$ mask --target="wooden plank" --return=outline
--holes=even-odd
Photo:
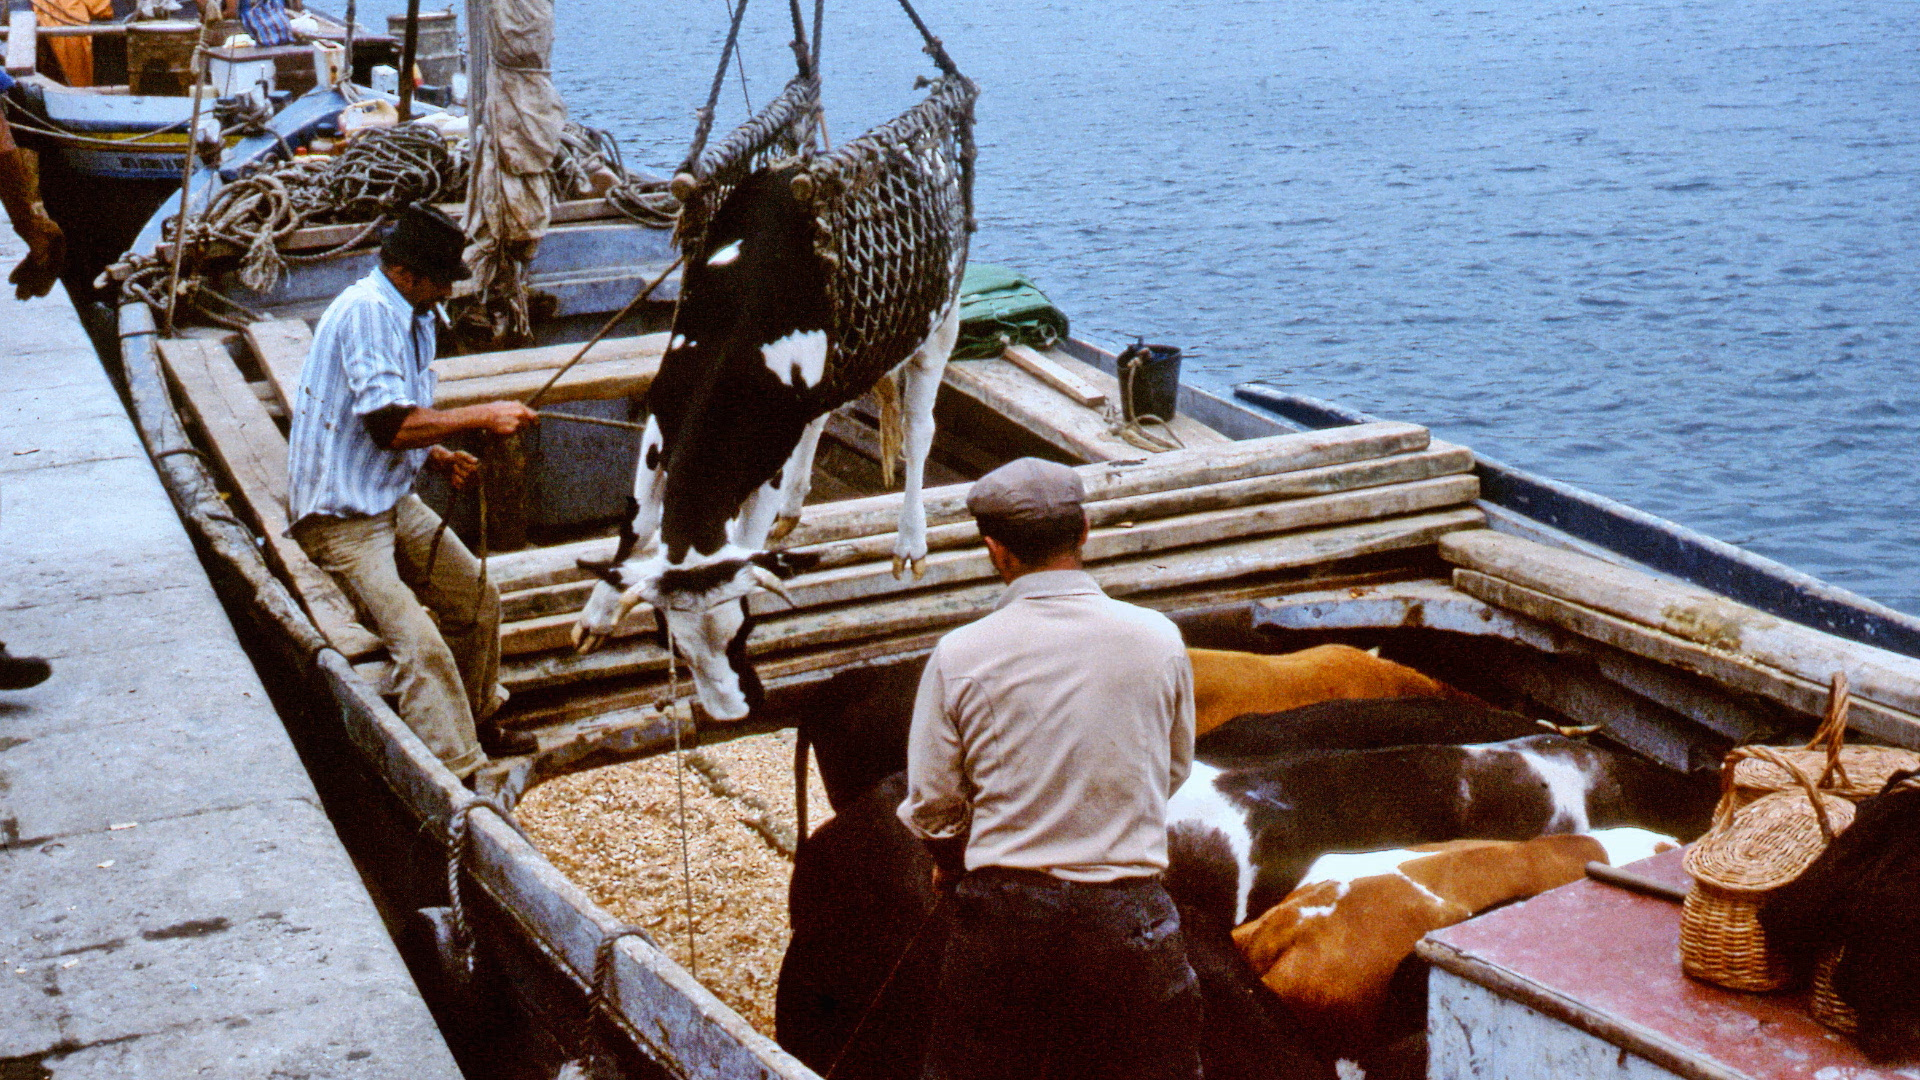
[[[546,405],[571,401],[621,398],[645,392],[659,371],[658,357],[636,357],[588,364],[584,361],[565,374],[541,402]],[[551,368],[441,382],[436,391],[435,407],[449,409],[496,400],[526,400],[545,386],[552,374]]]
[[[1449,562],[1645,625],[1725,653],[1747,656],[1772,667],[1824,685],[1836,671],[1846,672],[1852,694],[1911,714],[1920,714],[1920,661],[1783,620],[1697,587],[1668,581],[1490,530],[1483,536],[1459,538],[1442,547],[1442,554]]]
[[[1006,359],[992,358],[951,363],[946,367],[945,384],[1034,433],[1067,454],[1088,462],[1138,458],[1147,452],[1110,432],[1104,413],[1074,404]],[[1183,415],[1175,419],[1171,429],[1189,447],[1228,443],[1232,440]],[[1062,354],[1049,354],[1049,359],[1110,394],[1118,393],[1112,377]]]
[[[285,500],[288,487],[286,440],[220,344],[207,340],[178,339],[159,342],[160,356],[236,488],[236,493],[258,521],[265,535],[267,553],[290,582],[318,628],[337,649],[350,658],[365,656],[381,648],[378,638],[357,623],[353,606],[332,577],[313,563],[293,540],[283,535],[289,525]]]
[[[303,366],[312,344],[312,333],[303,319],[275,319],[251,323],[244,329],[245,336],[278,400],[291,416]]]
[[[1321,496],[1192,513],[1137,524],[1093,528],[1083,551],[1088,564],[1148,555],[1163,559],[1170,584],[1192,579],[1183,548],[1237,539],[1423,512],[1470,502],[1477,496],[1478,480],[1470,475],[1458,475]],[[895,578],[888,558],[799,575],[786,583],[786,589],[800,609],[841,604],[998,578],[983,545],[930,553],[923,578]],[[568,646],[570,619],[562,614],[502,628],[503,655]],[[632,611],[613,636],[643,632],[653,627],[652,609],[640,605]],[[757,616],[768,617],[785,609],[785,600],[764,593],[748,601]]]
[[[1416,425],[1385,422],[1341,428],[1287,434],[1211,447],[1078,467],[1090,503],[1175,488],[1217,483],[1427,450],[1431,442],[1427,430]],[[809,507],[801,524],[788,539],[787,547],[798,548],[893,531],[897,522],[902,497],[899,492]],[[585,578],[574,562],[581,558],[603,560],[612,555],[616,541],[605,538],[505,554],[492,561],[493,578],[503,592]],[[927,488],[922,495],[929,526],[968,520],[965,499],[970,483]]]
[[[1762,663],[1746,655],[1730,653],[1463,567],[1454,571],[1455,587],[1488,603],[1517,612],[1660,663],[1701,676],[1729,688],[1767,698],[1809,716],[1823,716],[1828,695],[1828,685]],[[1849,724],[1869,737],[1895,745],[1920,749],[1920,717],[1857,696],[1850,701]]]
[[[1464,448],[1443,445],[1411,454],[1237,480],[1220,484],[1153,492],[1092,503],[1088,508],[1089,523],[1095,528],[1118,527],[1189,513],[1225,509],[1276,500],[1308,497],[1467,473],[1472,467],[1473,455]],[[594,582],[583,575],[580,579],[503,594],[503,617],[508,624],[505,633],[514,634],[513,622],[580,610]],[[802,549],[820,557],[819,570],[889,559],[895,536],[891,531]],[[979,544],[977,527],[971,519],[931,527],[928,532],[930,551],[950,550]]]
[[[580,350],[580,342],[439,358],[432,365],[443,382],[525,372],[541,372],[548,375],[571,359]],[[660,333],[606,338],[595,344],[579,364],[586,365],[608,361],[650,359],[657,362],[664,353],[668,334]]]
[[[5,68],[8,76],[23,77],[35,73],[37,61],[37,21],[34,13],[29,7],[12,10],[8,19],[9,31],[5,54]]]
[[[1003,352],[1003,357],[1083,407],[1098,409],[1104,407],[1108,401],[1107,395],[1051,358],[1044,356],[1028,346],[1015,344],[1007,347]]]
[[[1483,526],[1485,516],[1473,508],[1457,508],[1384,520],[1374,520],[1282,536],[1246,539],[1194,549],[1175,561],[1158,552],[1088,567],[1109,595],[1126,596],[1227,581],[1376,553],[1431,545],[1447,532]],[[834,642],[856,631],[860,642],[882,634],[934,628],[974,618],[988,610],[1001,591],[997,583],[976,581],[939,593],[890,598],[885,603],[766,615],[749,646],[754,655],[795,648],[804,643]],[[601,678],[664,672],[666,655],[651,643],[635,638],[583,655],[550,653],[502,662],[502,682],[514,690],[571,684]]]

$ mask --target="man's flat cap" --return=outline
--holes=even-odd
[[[1032,457],[1022,457],[998,468],[982,477],[971,486],[966,501],[967,509],[976,517],[1032,521],[1068,516],[1080,511],[1085,497],[1084,485],[1077,471],[1065,465]]]
[[[468,279],[472,274],[461,262],[466,240],[460,226],[438,209],[423,203],[413,203],[403,209],[382,246],[382,260],[396,263],[436,281],[447,283]]]

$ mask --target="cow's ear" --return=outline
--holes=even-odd
[[[626,585],[623,577],[613,564],[585,559],[576,559],[576,567],[593,575],[616,589],[624,590]]]
[[[822,560],[821,554],[816,552],[801,552],[780,551],[776,552],[757,552],[750,557],[754,564],[772,572],[781,579],[787,579],[816,567]]]

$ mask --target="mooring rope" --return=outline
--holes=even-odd
[[[473,934],[467,917],[461,878],[470,848],[470,817],[474,810],[484,808],[492,810],[517,833],[531,844],[531,838],[505,807],[492,797],[475,794],[454,809],[448,820],[449,854],[447,868],[447,885],[450,907],[451,935],[450,945],[462,977],[470,977],[474,971],[475,960]]]

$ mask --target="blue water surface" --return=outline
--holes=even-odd
[[[1109,345],[1139,335],[1186,348],[1189,379],[1217,391],[1253,377],[1433,428],[1437,435],[1698,528],[1908,611],[1920,612],[1920,459],[1910,422],[1920,411],[1915,305],[1920,283],[1919,21],[1912,0],[1746,0],[1454,3],[1407,0],[1103,0],[920,0],[920,8],[981,87],[978,258],[1026,269],[1074,319],[1076,332]],[[575,118],[614,131],[635,162],[664,168],[680,160],[725,34],[726,0],[562,0],[554,65]],[[850,135],[911,103],[913,76],[931,70],[892,0],[829,0],[825,69],[831,131]],[[791,72],[785,4],[758,0],[745,20],[745,98],[761,103]],[[721,129],[745,112],[737,76],[724,87]]]

